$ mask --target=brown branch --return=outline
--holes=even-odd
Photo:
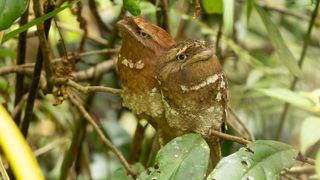
[[[295,166],[291,168],[287,170],[285,170],[285,171],[292,174],[314,174],[315,172],[315,166]]]
[[[21,73],[28,74],[28,75],[32,74],[32,70],[28,69],[30,68],[34,68],[35,64],[36,63],[24,63],[26,64],[6,66],[1,68],[0,69],[0,75],[5,75],[9,73]],[[83,57],[88,56],[101,54],[116,53],[120,50],[116,48],[113,49],[105,49],[89,51],[78,54],[69,53],[68,58],[70,59],[75,57],[75,56],[79,57]],[[99,70],[101,70],[101,72],[104,72],[110,69],[110,68],[112,60],[106,60],[101,63],[97,64],[94,68],[94,69]],[[65,57],[59,57],[61,58],[56,58],[51,60],[51,64],[59,62],[63,60],[64,60]],[[78,71],[80,72],[76,72],[75,74],[82,72],[83,71]],[[106,63],[107,61],[111,61],[111,62]],[[100,68],[99,66],[105,66]],[[87,69],[89,70],[90,69],[92,68]],[[86,71],[88,71],[87,70],[83,70]]]
[[[119,95],[123,92],[121,91],[123,90],[114,88],[102,86],[83,86],[74,81],[70,79],[64,78],[56,78],[54,79],[53,80],[53,84],[60,85],[67,85],[74,88],[75,89],[84,93],[95,92],[100,92],[111,93]]]
[[[93,127],[98,134],[103,143],[106,147],[111,149],[111,151],[115,153],[115,154],[119,159],[123,165],[129,175],[136,176],[136,173],[131,169],[130,165],[126,160],[119,150],[107,139],[100,128],[96,123],[89,113],[85,110],[84,106],[79,102],[75,96],[70,94],[69,97],[70,100],[72,104],[73,104],[77,107],[80,112],[85,118]]]
[[[93,77],[98,76],[103,73],[107,72],[108,71],[113,67],[114,67],[114,61],[112,60],[107,60],[103,62],[98,64],[93,67],[89,68],[89,69],[77,72],[72,73],[72,75],[76,81],[80,81],[93,78]]]
[[[237,143],[245,145],[251,142],[251,141],[245,139],[241,137],[235,136],[220,132],[221,131],[211,130],[210,133],[215,136],[225,140],[237,142]]]
[[[21,100],[15,105],[14,109],[11,114],[11,117],[14,119],[18,116],[21,111],[22,108],[28,97],[28,93],[26,93],[26,94],[22,96],[23,97],[19,99]]]
[[[48,89],[51,90],[50,78],[54,77],[53,76],[53,72],[51,66],[50,58],[51,54],[50,48],[47,40],[47,36],[44,29],[44,25],[43,23],[39,23],[37,26],[37,29],[40,46],[42,58],[44,63],[44,67],[45,69],[47,82],[50,82],[46,85],[48,85]],[[42,16],[43,14],[42,6],[40,0],[34,0],[33,3],[33,7],[35,14],[36,18],[38,18]]]
[[[86,19],[82,16],[82,12],[83,6],[82,8],[82,3],[80,0],[77,4],[77,8],[75,12],[76,18],[77,16],[77,20],[79,23],[80,27],[83,31],[83,35],[80,42],[79,48],[79,52],[83,52],[85,47],[85,42],[87,38],[88,34],[87,23]]]
[[[38,48],[37,58],[36,63],[34,68],[33,77],[29,91],[29,95],[27,101],[24,118],[21,124],[21,131],[24,136],[27,137],[28,127],[29,129],[29,124],[32,118],[35,99],[37,95],[39,82],[40,81],[41,73],[42,68],[43,58],[40,51],[40,48]],[[51,18],[50,18],[44,22],[44,30],[45,36],[48,36],[49,31],[51,22]],[[48,11],[46,13],[51,11],[54,9],[54,5],[51,5],[49,2],[48,7],[46,11]],[[40,2],[35,2],[35,4],[38,3]],[[38,0],[33,0],[36,1]]]
[[[194,20],[195,19],[199,17],[201,12],[201,5],[199,0],[194,0],[195,6],[195,7],[193,15]]]

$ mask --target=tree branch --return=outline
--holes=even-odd
[[[105,146],[106,147],[111,149],[119,159],[123,165],[129,175],[136,176],[136,174],[131,168],[129,164],[119,150],[105,137],[102,131],[99,126],[98,126],[94,120],[90,115],[85,109],[83,105],[78,101],[74,95],[69,94],[69,99],[73,105],[74,104],[77,107],[80,112],[85,118],[93,127],[98,134],[100,138]]]

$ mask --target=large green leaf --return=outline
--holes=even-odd
[[[157,164],[153,167],[148,169],[148,171],[141,174],[138,179],[142,180],[147,179],[180,179],[197,180],[201,180],[205,177],[208,165],[210,149],[204,139],[200,135],[196,134],[188,134],[183,136],[175,138],[165,146],[157,153],[155,163]]]
[[[280,142],[268,140],[259,140],[249,144],[246,148],[242,148],[237,152],[226,157],[222,159],[212,173],[208,176],[207,180],[220,180],[224,179],[233,180],[238,180],[265,179],[269,180],[279,179],[279,174],[282,169],[292,167],[299,152],[292,147],[286,144]]]
[[[319,107],[316,107],[316,104],[312,101],[306,97],[303,96],[298,93],[292,91],[288,89],[282,88],[270,88],[266,89],[256,89],[259,91],[263,93],[268,96],[276,98],[289,103],[296,106],[301,108],[315,113],[319,113],[320,112]]]
[[[271,21],[270,17],[266,14],[264,10],[262,9],[257,5],[255,5],[255,7],[261,18],[267,30],[269,38],[270,38],[271,42],[273,45],[280,60],[290,71],[290,72],[296,76],[300,76],[301,72],[295,58],[285,43],[282,37],[275,24]]]
[[[0,30],[3,30],[9,28],[15,20],[21,16],[25,11],[28,5],[29,1],[27,0],[0,0]]]
[[[202,1],[203,7],[206,13],[211,14],[222,14],[223,10],[223,0],[204,0]]]
[[[139,4],[139,0],[123,0],[123,4],[126,9],[133,15],[135,16],[140,15],[141,11]]]

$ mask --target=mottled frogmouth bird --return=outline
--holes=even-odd
[[[227,94],[227,81],[222,71],[220,63],[215,55],[212,47],[204,41],[200,40],[186,40],[175,45],[162,56],[157,67],[156,77],[158,80],[158,87],[161,91],[162,99],[166,121],[171,128],[173,128],[177,135],[193,132],[201,134],[206,140],[210,147],[213,166],[221,159],[221,153],[220,140],[209,132],[215,130],[220,131],[224,131],[226,122]]]
[[[157,84],[154,78],[156,65],[159,58],[168,48],[175,44],[175,42],[171,35],[158,26],[143,18],[139,17],[126,17],[117,23],[122,39],[122,45],[118,57],[117,65],[119,74],[123,87],[123,105],[131,110],[136,114],[147,119],[151,125],[153,125],[157,130],[157,126],[158,119],[162,118],[163,114],[163,108],[161,104],[161,97],[159,91],[156,86]]]

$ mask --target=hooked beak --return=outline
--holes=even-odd
[[[203,51],[202,51],[199,53],[193,56],[185,62],[180,66],[180,70],[184,68],[182,67],[184,67],[191,64],[201,61],[205,61],[209,59],[213,54],[213,51],[211,49],[207,49]]]

